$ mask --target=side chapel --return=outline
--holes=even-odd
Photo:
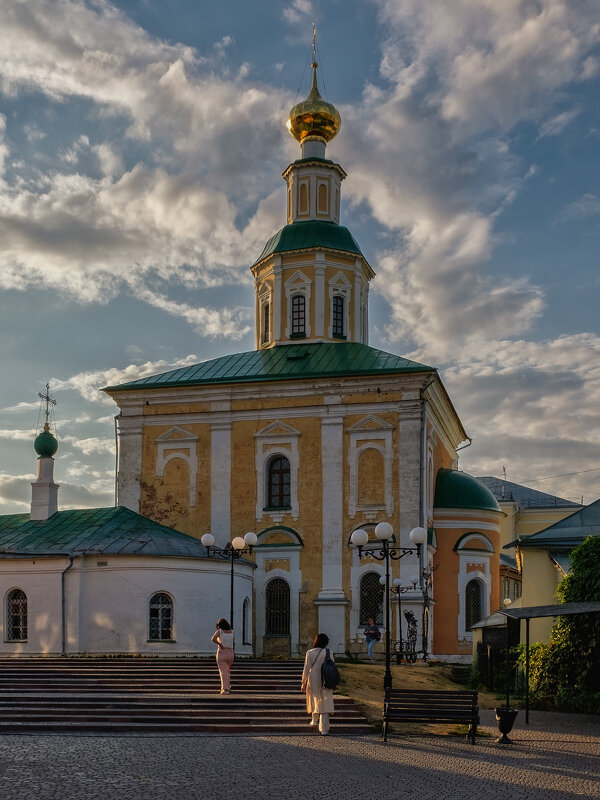
[[[340,223],[341,187],[346,173],[325,151],[342,124],[337,109],[320,97],[315,62],[311,94],[291,110],[287,126],[300,146],[300,156],[282,172],[287,186],[287,224],[270,238],[251,268],[255,290],[255,349],[106,388],[119,407],[118,504],[197,539],[210,532],[221,547],[248,531],[255,531],[259,540],[250,558],[255,563],[251,600],[236,592],[235,616],[243,621],[255,655],[302,655],[318,630],[326,632],[336,653],[353,648],[369,616],[383,622],[382,562],[359,557],[350,545],[350,534],[359,527],[372,534],[378,521],[391,523],[398,546],[410,546],[409,532],[418,525],[429,531],[420,565],[414,555],[393,562],[392,577],[409,586],[423,567],[431,571],[426,638],[433,658],[470,661],[472,651],[470,625],[499,607],[500,508],[490,490],[458,468],[458,449],[469,439],[435,368],[368,346],[368,287],[375,273],[350,231]],[[423,625],[423,595],[418,586],[402,595],[402,611],[411,610]],[[400,636],[401,619],[396,602],[393,606],[393,639]],[[198,615],[209,598],[194,598]],[[223,586],[223,614],[227,613],[227,588]]]

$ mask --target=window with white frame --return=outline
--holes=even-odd
[[[373,572],[367,572],[361,577],[360,584],[360,600],[359,625],[367,625],[370,618],[374,620],[375,624],[380,625],[384,624],[384,616],[383,612],[385,587],[380,582],[380,577],[379,573]]]
[[[268,582],[265,588],[266,610],[265,630],[266,636],[286,636],[290,634],[290,588],[288,582],[281,578],[274,578]]]
[[[6,637],[7,641],[27,641],[28,619],[27,598],[25,592],[20,589],[13,589],[8,593],[6,601]]]
[[[483,585],[481,581],[477,579],[473,579],[467,583],[465,591],[465,625],[466,629],[470,629],[473,625],[481,620],[483,616]]]
[[[281,508],[290,508],[291,498],[291,476],[289,460],[285,456],[275,455],[269,460],[267,470],[267,490],[266,507],[274,509]]]
[[[150,600],[149,605],[149,640],[153,641],[168,640],[172,640],[173,608],[173,602],[171,597],[167,593],[161,592],[153,595]]]

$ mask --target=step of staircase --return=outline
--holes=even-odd
[[[298,661],[274,662],[240,659],[232,666],[232,694],[220,695],[218,673],[214,659],[177,658],[173,659],[20,658],[16,659],[0,659],[0,733],[50,732],[55,733],[168,733],[282,735],[315,735],[316,730],[308,725],[304,696],[299,691],[303,663]],[[362,735],[372,730],[349,697],[335,696],[336,713],[331,717],[331,735]]]

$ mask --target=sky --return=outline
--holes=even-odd
[[[100,388],[174,367],[254,348],[253,287],[249,269],[268,238],[285,224],[285,185],[280,174],[300,151],[284,125],[290,107],[308,94],[312,20],[316,20],[322,94],[340,110],[343,127],[326,152],[349,173],[342,187],[342,224],[349,227],[376,273],[370,296],[371,346],[437,366],[473,444],[460,452],[460,468],[474,475],[501,475],[539,490],[588,503],[600,497],[600,342],[598,313],[600,290],[600,17],[597,0],[309,0],[202,3],[192,0],[1,0],[0,23],[0,513],[28,511],[36,464],[32,441],[40,424],[38,392],[50,381],[59,445],[55,468],[60,508],[108,506],[114,502],[114,404]]]

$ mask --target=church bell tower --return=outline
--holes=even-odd
[[[369,282],[375,274],[363,255],[356,241],[348,229],[340,224],[341,183],[347,175],[340,165],[326,157],[326,146],[337,134],[341,126],[340,114],[336,108],[321,97],[318,87],[317,71],[318,65],[314,57],[312,84],[308,97],[291,109],[287,123],[290,134],[300,143],[301,157],[288,166],[282,175],[287,184],[287,225],[267,241],[261,255],[251,268],[255,281],[256,349],[264,349],[279,345],[335,341],[368,344],[368,300]],[[313,57],[317,53],[313,41]]]

